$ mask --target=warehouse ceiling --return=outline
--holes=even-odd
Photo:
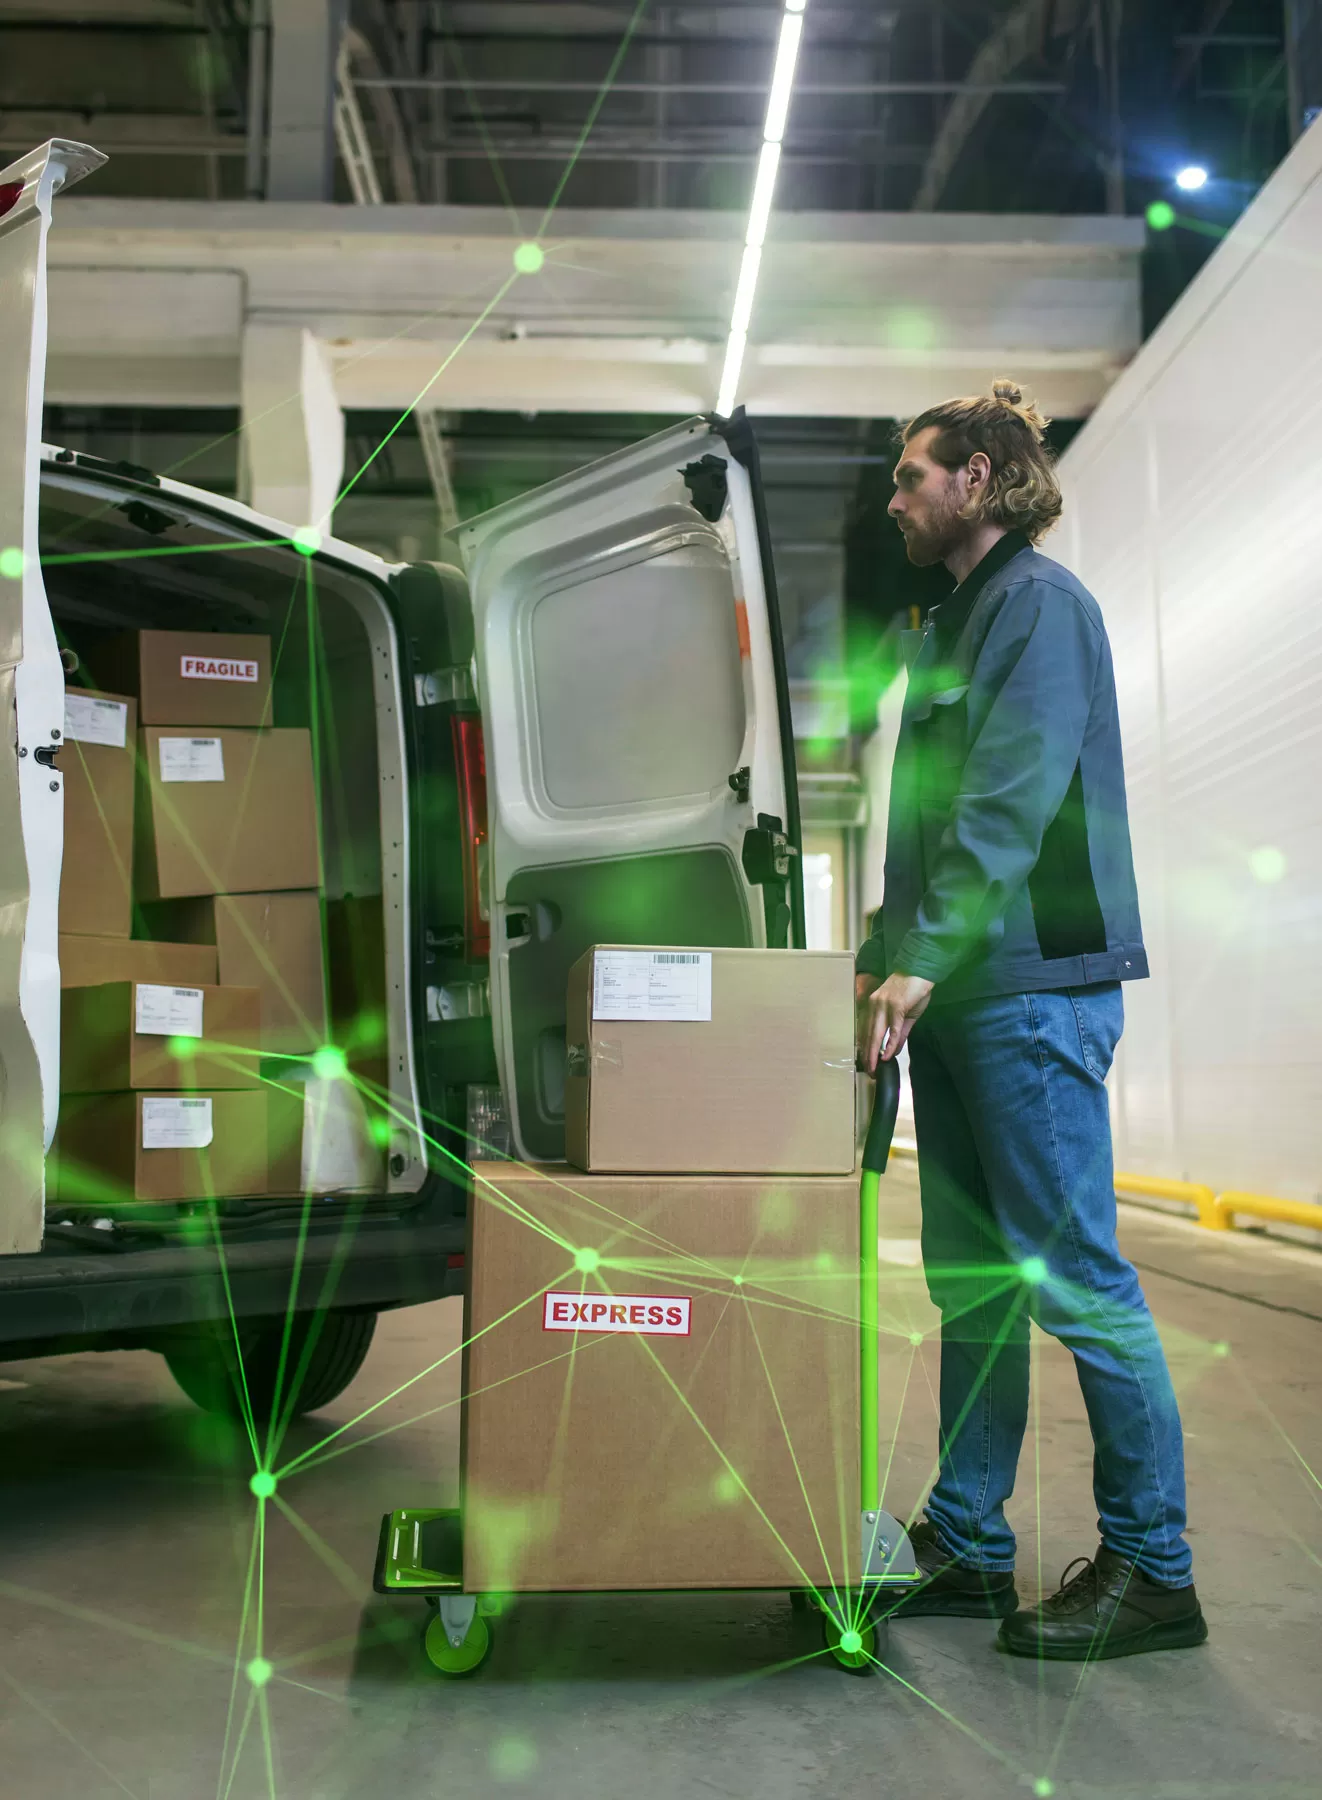
[[[1281,0],[811,0],[778,201],[784,209],[1096,212],[1136,208],[1169,179],[1172,159],[1194,153],[1228,180],[1254,188],[1285,150],[1288,75]],[[385,200],[544,205],[593,119],[560,203],[570,206],[739,208],[746,204],[781,7],[772,0],[643,0],[348,0],[347,75],[359,100]],[[251,190],[249,49],[268,21],[271,0],[0,0],[0,148],[16,151],[57,132],[91,139],[113,156],[86,192],[167,197],[238,197]],[[347,171],[339,170],[342,199],[354,197]]]
[[[1316,12],[1308,0],[810,0],[776,203],[780,212],[1140,215],[1191,158],[1214,172],[1206,193],[1181,200],[1179,229],[1152,235],[1143,273],[1150,328],[1288,148],[1299,77],[1286,42],[1285,10]],[[512,209],[709,209],[737,215],[747,207],[781,9],[780,0],[576,0],[347,0],[339,89],[361,118],[364,159],[337,162],[335,198]],[[0,151],[14,154],[56,133],[89,140],[111,155],[78,198],[262,199],[265,173],[250,76],[274,5],[312,7],[316,0],[0,0]],[[872,625],[932,597],[933,572],[909,572],[885,519],[890,422],[829,418],[761,421],[796,674],[841,666],[851,619]],[[661,417],[453,412],[444,419],[455,497],[465,515],[667,421]],[[235,491],[236,419],[224,409],[63,405],[50,410],[49,438],[170,469],[199,484]],[[393,554],[434,554],[437,518],[423,442],[410,419],[335,518],[340,533]],[[350,411],[349,469],[363,462],[398,418]]]

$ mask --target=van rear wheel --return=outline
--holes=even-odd
[[[284,1320],[239,1321],[236,1328],[220,1323],[175,1336],[161,1346],[169,1370],[184,1393],[205,1411],[242,1419],[245,1393],[255,1421],[267,1422],[276,1410],[293,1418],[322,1408],[344,1391],[362,1366],[371,1343],[376,1323],[375,1311],[296,1315],[292,1324],[281,1370],[281,1352],[285,1330]]]

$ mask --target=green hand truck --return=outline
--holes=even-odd
[[[879,1479],[878,1206],[880,1177],[886,1168],[899,1102],[899,1073],[894,1062],[879,1063],[870,1119],[861,1160],[859,1310],[860,1400],[860,1573],[858,1585],[825,1592],[790,1590],[794,1609],[820,1612],[823,1646],[841,1668],[866,1675],[885,1658],[887,1633],[886,1598],[911,1589],[921,1578],[904,1526],[880,1506]],[[464,1593],[462,1517],[459,1509],[399,1508],[382,1518],[373,1583],[378,1594],[418,1596],[432,1612],[423,1638],[427,1657],[439,1672],[452,1679],[475,1674],[489,1655],[493,1635],[490,1620],[504,1609],[504,1596]]]

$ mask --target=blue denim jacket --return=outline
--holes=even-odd
[[[1097,603],[1071,573],[1017,538],[1001,541],[915,638],[891,788],[882,908],[857,959],[858,970],[882,977],[896,969],[935,981],[934,1003],[1143,977],[1147,972],[1131,853],[1118,717],[1109,643]]]

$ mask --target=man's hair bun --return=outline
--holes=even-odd
[[[1063,505],[1053,466],[1053,455],[1043,436],[1049,421],[1016,380],[1002,377],[993,381],[990,393],[951,400],[926,410],[901,429],[902,443],[928,427],[938,428],[930,450],[933,459],[950,471],[965,466],[974,454],[985,453],[991,464],[991,479],[980,496],[962,516],[984,518],[1007,529],[1021,529],[1035,544],[1058,519]]]

